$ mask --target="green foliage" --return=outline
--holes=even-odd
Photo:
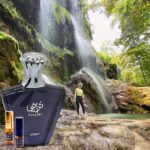
[[[133,74],[132,69],[130,69],[126,68],[128,69],[123,69],[121,73],[121,77],[124,82],[131,83],[135,83],[134,78],[135,80],[135,74]]]
[[[21,65],[19,61],[19,58],[21,54],[21,50],[20,52],[19,47],[17,40],[13,37],[3,32],[0,32],[0,58],[1,56],[0,63],[0,67],[1,71],[0,74],[1,78],[1,82],[5,80],[5,74],[9,74],[10,72],[10,76],[14,79],[14,81],[20,82],[22,77],[22,69]]]
[[[11,41],[13,42],[15,47],[13,48],[18,49],[18,43],[16,39],[9,35],[5,33],[0,31],[0,40]]]
[[[46,57],[49,57],[49,63],[45,66],[46,74],[51,76],[55,81],[56,82],[62,83],[62,82],[67,80],[69,77],[69,70],[67,68],[66,58],[71,57],[75,56],[74,55],[74,53],[72,51],[65,48],[62,49],[57,46],[52,45],[50,42],[41,35],[39,34],[38,36],[40,41],[42,41],[43,47],[49,52],[49,56]]]
[[[6,25],[0,20],[0,31],[5,32],[7,33],[8,31],[8,29]]]
[[[10,61],[11,66],[12,70],[12,74],[15,80],[19,83],[22,79],[23,74],[22,70],[23,70],[22,66],[20,62]]]
[[[59,58],[63,58],[67,55],[72,56],[74,55],[73,52],[72,52],[69,50],[65,48],[63,49],[61,49],[57,46],[52,45],[50,42],[41,35],[39,33],[38,38],[39,36],[39,40],[41,40],[44,46],[50,53],[51,54],[52,54],[58,57]]]
[[[8,21],[8,25],[9,23],[13,28],[14,31],[14,28],[16,32],[20,32],[22,35],[30,45],[35,45],[36,39],[37,41],[36,36],[36,32],[33,26],[28,23],[21,15],[21,14],[17,12],[11,1],[12,0],[0,0],[0,8],[1,12],[0,10],[1,19],[6,20]]]
[[[58,24],[59,23],[60,25],[61,22],[67,19],[69,21],[71,21],[71,17],[69,11],[65,8],[56,2],[52,2],[53,6],[52,4],[52,13],[54,16]]]
[[[89,6],[86,0],[80,0],[81,7],[83,15],[84,27],[86,33],[88,37],[92,38],[91,25],[89,21],[88,13],[89,9]]]
[[[98,0],[92,0],[94,1],[90,1],[90,3],[88,7],[89,7],[89,10],[98,11],[101,5],[101,2]]]
[[[150,83],[150,48],[147,44],[143,43],[141,43],[136,47],[131,49],[123,53],[120,58],[121,58],[121,63],[124,70],[123,75],[123,80],[126,81],[125,77],[126,78],[129,78],[129,73],[130,71],[132,75],[130,75],[130,80],[127,81],[132,82],[134,82],[133,83],[141,86],[144,85],[149,85]]]
[[[148,0],[102,0],[102,4],[105,8],[106,13],[108,16],[113,15],[115,19],[114,18],[114,22],[115,22],[119,21],[120,25],[119,27],[122,31],[120,39],[116,40],[116,45],[123,45],[124,47],[124,51],[121,57],[121,63],[124,70],[122,71],[123,75],[122,77],[124,81],[127,81],[132,82],[139,85],[150,85],[150,49],[148,41],[150,33],[149,32],[149,22],[150,24],[149,16],[150,4]]]
[[[14,9],[13,3],[11,1],[7,0],[1,0],[1,4],[3,4],[3,6],[10,12],[8,13],[12,15],[11,16],[13,19],[17,18],[18,14],[17,15],[16,9]]]
[[[104,66],[104,72],[105,76],[106,76],[111,79],[117,79],[119,77],[118,74],[117,69],[118,69],[117,65],[118,61],[119,60],[115,58],[118,58],[114,55],[113,57],[108,55],[106,52],[97,52],[99,58],[102,62]]]

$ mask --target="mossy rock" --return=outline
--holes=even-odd
[[[131,107],[133,112],[138,113],[149,113],[150,111],[150,97],[149,95],[150,91],[150,87],[139,87],[129,86],[126,90],[125,94],[127,98],[127,103],[129,103]]]
[[[72,21],[71,20],[71,16],[69,11],[58,3],[56,2],[51,3],[53,4],[52,7],[52,13],[55,18],[55,19],[57,22],[58,23],[64,22],[64,20]]]
[[[9,35],[3,32],[0,32],[0,71],[1,69],[0,74],[1,78],[0,82],[7,82],[8,79],[11,78],[13,83],[11,83],[9,84],[11,85],[20,81],[21,81],[22,73],[22,69],[21,65],[19,61],[19,57],[21,56],[21,51],[19,49],[18,43],[16,39]]]
[[[20,54],[21,56],[21,51],[19,49],[18,43],[16,39],[9,35],[3,32],[0,32],[0,89],[3,89],[9,86],[11,86],[21,81],[22,75],[22,69],[21,64],[19,60]],[[2,101],[0,99],[0,124],[4,124],[4,109],[2,105]]]

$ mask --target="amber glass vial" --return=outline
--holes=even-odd
[[[13,111],[6,111],[5,114],[5,141],[6,145],[13,145],[14,143],[14,123],[13,119],[14,115],[13,116]]]

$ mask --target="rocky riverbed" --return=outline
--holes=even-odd
[[[149,150],[150,148],[150,119],[140,120],[117,119],[105,118],[100,115],[98,115],[90,113],[87,114],[85,119],[83,118],[78,118],[75,111],[67,110],[63,109],[61,112],[60,118],[58,119],[57,126],[55,130],[49,145],[44,146],[32,147],[27,147],[23,149],[30,150]],[[11,150],[16,148],[10,147],[6,147],[4,143],[4,131],[3,127],[1,127],[0,132],[0,150]]]

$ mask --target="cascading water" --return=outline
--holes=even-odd
[[[42,79],[43,79],[45,83],[50,84],[55,84],[54,80],[46,75],[44,74],[42,74]]]
[[[76,21],[75,17],[72,16],[72,20],[75,30],[75,38],[78,49],[79,57],[83,67],[88,67],[95,71],[97,71],[96,58],[94,51],[93,52],[92,48],[90,44],[90,41],[88,39],[84,38],[84,34],[83,36],[84,31],[83,31],[81,27],[80,29],[80,24]]]
[[[86,36],[83,26],[82,12],[79,6],[77,5],[79,5],[79,1],[77,0],[73,0],[73,2],[71,10],[71,17],[72,21],[75,31],[74,35],[75,37],[77,47],[79,51],[78,50],[79,58],[83,67],[89,67],[93,70],[96,71],[97,69],[96,60],[96,56],[90,43],[90,41]]]
[[[102,105],[103,105],[102,109],[104,110],[101,110],[105,113],[111,113],[112,109],[112,106],[110,102],[107,101],[110,100],[110,95],[106,86],[102,78],[96,73],[91,70],[92,69],[86,68],[84,68],[79,72],[84,73],[90,76],[95,84],[96,84],[96,88],[98,92],[99,97],[101,100]]]
[[[48,38],[48,34],[51,27],[51,15],[50,11],[51,7],[51,0],[40,0],[40,6],[39,21],[40,29],[39,29],[43,36],[46,36],[44,37]]]
[[[108,91],[103,80],[102,80],[100,76],[97,75],[98,71],[97,62],[97,57],[92,47],[89,39],[87,38],[86,37],[85,32],[83,26],[82,12],[79,5],[79,0],[73,0],[71,12],[72,18],[71,16],[75,32],[74,31],[74,35],[76,42],[76,43],[78,50],[79,57],[81,61],[83,67],[89,68],[85,70],[90,74],[90,75],[97,86],[98,91],[100,95],[101,96],[99,96],[103,105],[105,111],[103,112],[110,113],[112,109],[112,108],[111,104],[108,103],[107,92],[105,91]],[[90,71],[91,70],[93,71]]]
[[[40,0],[40,4],[39,19],[39,30],[42,35],[43,36],[48,40],[50,40],[50,38],[49,34],[52,28],[52,17],[51,13],[52,1],[50,0]],[[45,74],[42,74],[42,77],[45,82],[45,83],[50,84],[54,84],[54,80],[49,76]],[[42,50],[42,53],[46,54],[50,54],[47,52],[43,52]]]
[[[86,67],[89,68],[83,71],[87,72],[91,76],[97,87],[98,92],[103,106],[104,112],[108,112],[107,113],[111,111],[111,105],[108,103],[107,98],[107,91],[104,84],[104,81],[99,78],[101,77],[97,75],[98,72],[97,57],[95,52],[91,45],[90,40],[91,39],[88,39],[85,33],[83,25],[84,25],[82,16],[82,12],[79,6],[80,3],[79,0],[72,0],[71,15],[72,22],[75,30],[74,35],[76,42],[75,40],[78,50],[78,55],[82,65],[82,67]],[[52,12],[51,10],[55,1],[51,0],[41,0],[40,3],[40,13],[39,17],[40,31],[43,36],[50,41],[52,35],[51,34],[52,30],[55,30],[53,26]],[[47,77],[44,76],[44,79],[50,81]]]

